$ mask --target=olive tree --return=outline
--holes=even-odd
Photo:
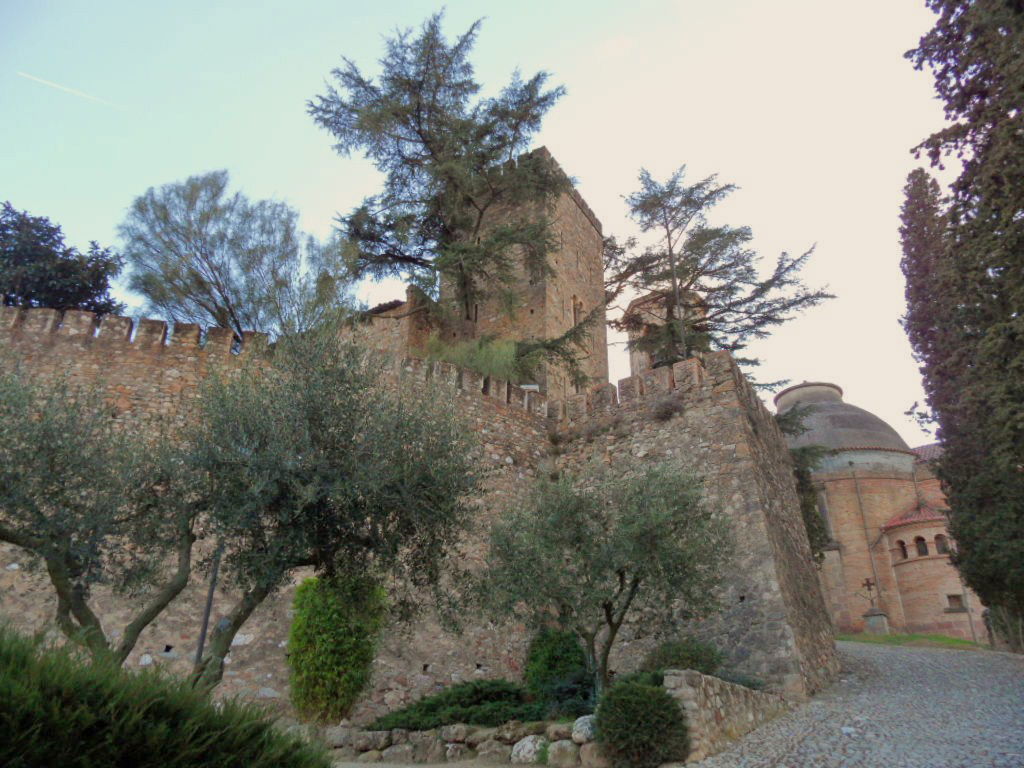
[[[8,369],[0,375],[0,539],[30,555],[30,564],[44,567],[57,600],[56,624],[68,638],[84,647],[92,656],[122,663],[133,649],[141,632],[181,593],[189,579],[198,512],[179,448],[158,429],[148,444],[117,420],[98,389],[75,386],[63,378],[51,383],[30,380],[12,360],[5,360]],[[94,587],[106,584],[132,597],[133,615],[117,636],[102,626],[94,604]]]
[[[468,517],[465,499],[475,480],[466,436],[451,397],[439,397],[421,382],[415,387],[388,381],[357,347],[341,342],[333,331],[323,330],[280,340],[266,363],[256,362],[232,374],[214,375],[205,385],[191,438],[193,470],[202,478],[210,536],[223,544],[222,571],[239,596],[226,615],[214,624],[209,644],[193,673],[197,684],[207,688],[217,685],[233,638],[260,603],[287,582],[295,569],[308,566],[324,578],[371,577],[387,584],[390,606],[402,614],[410,612],[425,590],[438,584],[451,546],[459,539]]]
[[[510,511],[492,530],[486,565],[475,586],[483,603],[495,617],[513,617],[539,627],[555,623],[579,636],[599,696],[609,682],[609,657],[626,618],[652,626],[702,616],[716,607],[715,591],[729,548],[728,523],[703,499],[701,482],[679,465],[666,463],[629,466],[617,472],[602,470],[574,478],[539,481],[524,505]]]

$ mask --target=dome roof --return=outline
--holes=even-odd
[[[798,436],[786,438],[791,447],[818,445],[834,450],[884,450],[911,453],[910,448],[894,429],[877,416],[861,408],[844,402],[842,389],[834,384],[819,382],[807,382],[787,388],[775,396],[774,402],[780,415],[798,406],[809,409],[802,423],[808,430]]]

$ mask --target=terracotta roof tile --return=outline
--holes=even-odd
[[[930,522],[945,522],[947,519],[943,511],[930,506],[926,503],[922,503],[893,517],[881,527],[882,531],[887,531],[891,529],[915,523]]]
[[[940,458],[943,452],[942,446],[938,443],[932,443],[920,446],[911,449],[918,457],[918,461],[932,461]]]

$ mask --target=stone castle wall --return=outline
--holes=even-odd
[[[799,697],[820,688],[836,671],[830,630],[822,631],[820,599],[806,541],[792,521],[800,519],[779,434],[727,354],[710,355],[705,366],[693,360],[622,381],[620,404],[614,387],[606,385],[559,402],[446,364],[408,361],[393,375],[396,388],[437,386],[438,396],[453,397],[477,439],[478,461],[485,470],[482,493],[474,501],[480,525],[467,535],[464,556],[468,563],[480,562],[487,523],[513,503],[539,472],[578,467],[593,457],[680,458],[705,477],[707,491],[733,520],[738,560],[724,589],[724,611],[692,629],[726,647],[736,668],[770,682],[777,689]],[[5,309],[0,315],[0,354],[11,354],[37,379],[67,375],[73,383],[102,386],[123,418],[185,420],[198,383],[216,365],[233,365],[262,345],[260,337],[248,336],[234,355],[229,332],[210,331],[201,345],[198,327],[178,326],[169,338],[164,323],[109,317],[98,323],[89,313]],[[520,678],[528,638],[522,627],[468,621],[463,635],[448,634],[428,612],[413,625],[385,632],[374,667],[374,681],[353,715],[364,720],[466,678]],[[236,639],[219,692],[287,702],[285,651],[293,587],[308,574],[298,573],[292,583],[261,605]],[[127,666],[160,664],[185,673],[195,651],[206,588],[206,574],[196,573],[186,591],[143,634]],[[31,570],[23,552],[0,544],[0,613],[23,629],[38,629],[52,622],[54,604],[44,575]],[[122,599],[98,589],[95,604],[108,632],[124,625],[128,612]],[[656,638],[627,637],[614,662],[622,672],[634,667]],[[570,443],[561,457],[553,457],[549,431],[559,423],[562,429],[595,434]],[[683,412],[660,422],[650,413],[665,398],[677,399]],[[230,607],[233,595],[223,586],[216,591],[213,620]],[[756,423],[762,436],[751,438]]]
[[[708,354],[703,364],[694,359],[621,380],[617,391],[611,386],[549,405],[549,412],[557,412],[576,436],[560,459],[561,468],[578,471],[591,462],[680,460],[703,478],[706,496],[733,522],[734,558],[722,590],[722,610],[708,619],[679,627],[724,647],[730,667],[767,681],[776,689],[798,697],[810,694],[827,685],[837,673],[833,631],[825,608],[799,508],[788,451],[776,425],[728,353]],[[640,627],[627,627],[612,662],[620,671],[629,671],[659,639],[643,635]],[[679,411],[665,420],[663,414]]]

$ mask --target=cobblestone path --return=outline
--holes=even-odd
[[[734,748],[699,763],[702,768],[961,768],[1024,768],[1024,658],[997,653],[925,648],[894,647],[842,642],[839,646],[843,669],[840,681],[807,704],[746,736]]]

